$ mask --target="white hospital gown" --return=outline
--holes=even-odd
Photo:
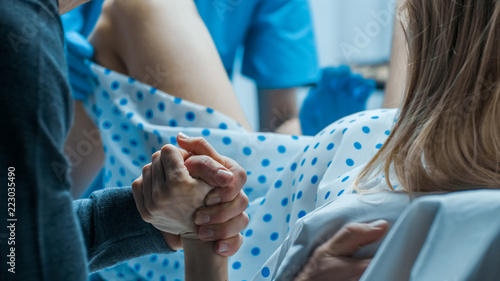
[[[314,210],[339,198],[344,194],[353,193],[352,182],[364,166],[382,146],[394,124],[396,110],[381,110],[362,112],[342,119],[331,125],[314,137],[302,137],[265,133],[249,133],[232,119],[209,108],[176,98],[124,76],[93,64],[92,68],[99,78],[100,85],[93,96],[86,101],[86,107],[100,129],[106,155],[105,168],[105,187],[128,186],[140,175],[143,165],[149,162],[152,154],[168,143],[176,144],[176,136],[181,131],[190,136],[203,136],[218,152],[235,160],[247,171],[248,179],[244,189],[250,200],[249,209],[250,223],[243,232],[244,242],[239,252],[229,259],[229,280],[270,279],[277,267],[266,262],[279,247],[299,220]],[[100,273],[105,280],[184,280],[183,251],[167,255],[153,255],[137,258]]]

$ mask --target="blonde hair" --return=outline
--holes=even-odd
[[[500,188],[500,43],[500,1],[494,0],[407,0],[401,10],[407,20],[404,27],[409,49],[408,74],[403,105],[394,129],[382,148],[368,164],[359,176],[355,185],[362,189],[362,183],[379,173],[385,173],[388,185],[392,188],[389,172],[392,165],[400,183],[408,192],[427,191],[450,191]]]

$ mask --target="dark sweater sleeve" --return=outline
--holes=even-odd
[[[74,210],[81,225],[85,243],[88,252],[89,268],[91,272],[99,270],[130,259],[144,255],[155,253],[168,253],[173,252],[167,245],[160,231],[150,224],[143,221],[136,207],[131,188],[113,188],[94,192],[89,199],[75,201],[73,205]]]

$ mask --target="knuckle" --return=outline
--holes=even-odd
[[[144,174],[148,172],[149,172],[149,171],[151,168],[151,163],[150,163],[146,165],[145,165],[142,170],[143,175]]]
[[[249,200],[247,196],[244,192],[241,191],[240,194],[241,201],[240,205],[241,207],[246,209],[249,203]]]
[[[246,228],[248,225],[250,220],[248,214],[244,213],[242,214],[243,216],[243,228]]]
[[[152,156],[152,158],[153,160],[158,158],[159,156],[160,158],[161,153],[159,151],[155,152]]]
[[[235,174],[236,174],[238,182],[242,186],[246,183],[247,179],[247,174],[245,170],[241,168],[238,168]]]
[[[132,184],[132,189],[139,189],[141,186],[141,181],[138,179],[136,179]]]
[[[161,148],[161,153],[162,155],[165,154],[167,155],[172,153],[174,151],[175,147],[173,145],[169,144],[165,145]]]

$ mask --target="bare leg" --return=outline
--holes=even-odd
[[[96,61],[104,66],[132,77],[177,97],[191,101],[217,110],[231,117],[248,129],[250,128],[228,78],[211,37],[197,11],[196,7],[192,1],[184,0],[108,0],[103,7],[103,12],[94,32],[91,36],[91,43],[96,47]],[[162,74],[154,79],[150,72],[160,70]]]

